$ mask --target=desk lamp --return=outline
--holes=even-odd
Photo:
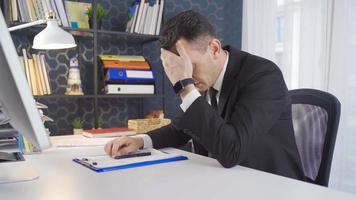
[[[77,46],[74,39],[72,35],[64,30],[58,26],[58,22],[53,12],[51,11],[50,11],[46,20],[42,19],[24,24],[8,28],[9,32],[13,31],[26,28],[33,26],[42,24],[46,23],[47,25],[48,26],[34,37],[33,44],[32,48],[35,49],[48,50],[63,49],[72,48]]]

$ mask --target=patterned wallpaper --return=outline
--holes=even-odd
[[[159,50],[157,42],[150,42],[142,45],[126,37],[103,35],[98,35],[98,53],[129,54],[143,55],[147,57],[153,68],[153,72],[156,80],[156,93],[163,96],[148,98],[98,98],[98,114],[102,127],[125,126],[128,119],[141,117],[150,111],[160,109],[165,109],[166,116],[173,118],[178,110],[180,101],[173,92],[171,84],[165,76],[162,67],[159,57]],[[218,35],[224,44],[230,44],[239,48],[241,46],[242,8],[242,0],[235,0],[231,1],[225,0],[166,0],[163,22],[180,12],[185,10],[192,9],[197,11],[208,17],[217,30]],[[58,94],[64,93],[67,82],[69,59],[77,55],[79,60],[83,90],[85,94],[94,94],[94,90],[93,43],[93,37],[86,37],[78,36],[75,37],[78,47],[74,49],[57,51],[42,51],[45,55],[50,68],[49,73],[53,93]],[[84,128],[92,128],[94,124],[94,99],[90,97],[80,98],[50,98],[42,97],[37,99],[43,103],[48,105],[49,109],[45,113],[54,118],[55,122],[46,124],[53,135],[68,134],[72,134],[72,122],[74,118],[79,117],[85,120]],[[107,30],[124,31],[128,17],[127,13],[128,7],[133,0],[97,0],[108,12],[108,16],[103,20],[102,29]],[[18,52],[21,54],[21,49],[26,48],[29,53],[36,53],[36,51],[30,48],[30,43],[32,43],[33,35],[26,36],[20,33],[18,34],[13,34],[13,39]],[[90,0],[84,2],[91,2]]]

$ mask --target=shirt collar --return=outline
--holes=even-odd
[[[229,59],[229,52],[227,51],[225,51],[227,54],[226,60],[224,64],[223,68],[216,81],[214,85],[213,86],[214,89],[218,91],[217,96],[221,95],[220,94],[223,82],[223,80],[226,70]]]

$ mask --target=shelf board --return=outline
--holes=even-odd
[[[123,37],[127,37],[131,39],[135,39],[138,40],[143,43],[159,40],[159,36],[157,35],[143,34],[135,33],[131,33],[119,31],[101,30],[97,30],[99,36],[112,36]]]
[[[71,32],[74,36],[83,37],[93,37],[94,32],[97,32],[99,36],[110,36],[123,37],[127,37],[131,39],[137,40],[140,42],[144,43],[158,40],[160,36],[156,35],[142,34],[135,33],[131,33],[120,31],[103,30],[99,29],[86,29],[78,28],[64,27],[60,27],[67,31]],[[30,34],[34,35],[38,33],[43,30],[46,26],[47,25],[37,25],[35,26],[26,28],[19,30],[14,31],[11,33],[19,34],[23,34],[27,35]],[[20,25],[26,23],[18,22],[11,22],[9,27]]]
[[[163,95],[153,94],[100,94],[96,96],[99,98],[148,98],[163,97]]]
[[[93,29],[86,29],[66,27],[60,27],[67,31],[71,32],[74,36],[85,37],[92,37],[95,30]],[[44,25],[37,25],[30,27],[18,30],[16,30],[10,33],[19,34],[23,34],[27,35],[30,34],[34,35],[38,33],[43,30],[46,26],[46,25],[42,24]],[[20,25],[26,23],[18,22],[11,22],[10,25],[10,27]]]
[[[159,97],[163,97],[163,95],[151,94],[107,94],[89,95],[69,95],[59,94],[56,94],[52,95],[36,95],[33,97],[38,98],[46,98],[44,99],[51,98],[68,98],[66,99],[73,98],[93,98],[97,97],[98,98],[150,98]]]
[[[94,95],[70,95],[58,94],[54,94],[52,95],[36,95],[33,97],[38,98],[93,98],[96,96]]]

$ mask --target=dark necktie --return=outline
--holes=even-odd
[[[211,106],[212,106],[214,110],[218,111],[218,106],[216,96],[218,92],[217,90],[212,87],[209,89],[209,92],[210,100]]]
[[[210,98],[210,103],[212,107],[215,111],[218,111],[218,106],[216,96],[218,92],[217,90],[212,87],[208,90]],[[194,149],[195,153],[205,156],[213,157],[201,144],[194,140],[193,141]]]

